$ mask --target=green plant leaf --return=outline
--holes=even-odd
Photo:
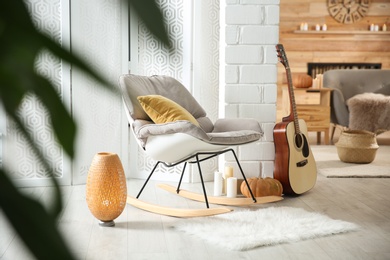
[[[35,69],[35,60],[43,49],[47,49],[56,56],[77,67],[96,80],[105,88],[116,90],[107,81],[81,60],[47,36],[36,29],[23,0],[1,0],[0,5],[0,100],[8,115],[15,123],[40,161],[48,172],[52,174],[52,169],[30,133],[18,115],[18,109],[25,96],[29,94],[35,94],[48,110],[51,122],[59,143],[70,156],[74,156],[74,141],[76,130],[75,124],[59,97],[55,89],[48,80],[38,74]],[[47,210],[38,202],[21,194],[11,181],[5,170],[0,168],[0,207],[22,240],[37,259],[75,259],[58,230],[56,220],[62,209],[61,195],[57,180],[52,178],[54,186],[54,204],[52,208]],[[171,47],[164,22],[162,13],[154,0],[121,0],[130,2],[149,30],[161,41],[167,46]]]
[[[36,95],[46,107],[49,113],[49,117],[51,121],[54,132],[58,139],[58,141],[70,157],[73,158],[74,154],[74,138],[76,134],[76,126],[71,116],[65,108],[58,94],[47,79],[39,75],[35,75],[32,84],[33,90]]]
[[[82,70],[82,71],[96,80],[100,83],[102,87],[107,88],[116,93],[117,89],[112,86],[109,82],[98,73],[92,69],[89,65],[71,53],[56,42],[51,39],[38,31],[36,36],[39,40],[43,47],[50,51],[53,54],[64,61],[67,62],[73,66],[77,67]]]
[[[165,25],[164,18],[162,13],[155,0],[128,0],[140,17],[144,22],[149,31],[154,35],[163,43],[170,49],[171,45]]]
[[[68,260],[75,259],[58,230],[56,222],[52,215],[48,214],[44,207],[36,201],[20,193],[14,186],[8,177],[6,172],[0,169],[0,205],[8,219],[17,232],[24,243],[38,259],[44,260],[61,259]]]
[[[18,115],[10,113],[9,115],[16,125],[16,127],[26,139],[28,144],[31,148],[36,156],[38,160],[44,167],[51,177],[52,175],[53,177],[53,171],[48,163],[48,162],[35,142],[30,133],[22,122]],[[53,217],[54,218],[58,217],[62,209],[62,200],[58,182],[55,178],[51,178],[53,184],[55,188],[53,198],[54,202],[52,207],[50,210],[50,212]]]
[[[0,97],[8,97],[5,99],[2,98],[4,107],[9,114],[15,113],[25,96],[30,93],[34,93],[38,96],[49,112],[52,125],[54,131],[60,144],[72,159],[74,155],[74,144],[76,129],[75,123],[59,98],[54,88],[49,81],[38,75],[35,70],[34,63],[41,50],[46,49],[50,51],[56,56],[78,67],[101,84],[99,85],[110,89],[114,92],[115,88],[85,63],[60,46],[60,45],[36,29],[30,19],[24,19],[30,16],[22,3],[18,0],[13,4],[9,3],[5,5],[10,8],[20,8],[19,12],[25,15],[20,19],[25,23],[20,23],[16,16],[5,15],[2,20],[4,29],[0,35],[0,48],[2,52],[0,59]],[[1,2],[0,8],[5,3]]]

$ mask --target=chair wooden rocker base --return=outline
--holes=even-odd
[[[225,213],[232,211],[232,209],[224,208],[210,208],[209,203],[222,205],[235,206],[244,206],[256,204],[260,204],[274,202],[282,200],[282,197],[276,196],[271,196],[255,198],[249,186],[245,175],[233,149],[226,149],[226,150],[215,152],[199,152],[178,162],[172,164],[168,164],[164,162],[158,161],[149,175],[138,194],[135,198],[128,196],[128,203],[136,207],[152,212],[160,214],[178,217],[184,217],[207,216]],[[248,187],[252,198],[240,198],[214,197],[208,197],[205,186],[200,165],[200,162],[207,160],[224,153],[228,152],[232,152],[238,165],[244,180]],[[158,166],[161,163],[168,167],[173,167],[184,162],[185,163],[183,168],[177,188],[166,184],[158,184],[159,187],[169,192],[177,194],[182,197],[206,203],[206,209],[181,209],[169,208],[151,204],[138,200],[141,194]],[[204,195],[180,189],[181,184],[187,163],[197,163],[201,181],[203,192]],[[201,159],[198,157],[206,155],[206,157]],[[196,159],[192,161],[191,159]]]
[[[256,204],[262,204],[280,201],[284,198],[280,196],[270,196],[256,197],[256,202],[254,202],[252,198],[243,197],[231,198],[224,197],[208,196],[209,203],[213,204],[233,206],[248,206]],[[201,202],[205,202],[202,194],[197,193],[186,190],[181,189],[177,192],[175,187],[167,184],[158,184],[158,187],[171,193],[176,193],[182,197]]]
[[[181,218],[199,217],[203,217],[210,216],[231,212],[233,210],[225,207],[212,208],[196,209],[183,209],[167,207],[162,206],[145,202],[134,197],[128,195],[127,199],[127,203],[137,208],[150,212],[162,215]]]

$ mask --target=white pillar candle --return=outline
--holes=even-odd
[[[227,166],[226,165],[225,170],[223,177],[224,181],[223,189],[222,193],[226,194],[227,190],[227,180],[229,177],[233,177],[233,167],[229,166]]]
[[[312,88],[315,89],[319,88],[318,82],[318,78],[314,78],[316,79],[313,79],[312,84]]]
[[[229,177],[227,180],[227,197],[234,198],[237,196],[237,178],[233,177]]]
[[[322,29],[323,31],[327,31],[327,25],[325,24],[323,24]]]
[[[318,88],[321,89],[322,88],[323,80],[323,74],[317,74],[316,77],[318,80]]]
[[[214,175],[214,196],[220,196],[222,195],[223,183],[223,177],[221,172],[215,172]]]

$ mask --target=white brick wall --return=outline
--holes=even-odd
[[[247,177],[273,177],[274,161],[275,153],[273,139],[273,128],[276,120],[277,80],[277,58],[275,46],[279,39],[279,0],[226,0],[225,19],[225,40],[226,44],[225,53],[225,115],[230,118],[241,117],[255,118],[259,121],[264,132],[263,138],[258,142],[236,148],[237,154]],[[239,177],[238,168],[231,155],[226,155],[226,164],[234,167],[235,171]]]

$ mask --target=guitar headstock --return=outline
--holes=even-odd
[[[277,55],[280,62],[287,68],[289,67],[289,66],[286,54],[284,48],[282,44],[278,44],[275,46],[277,51],[278,55]]]

